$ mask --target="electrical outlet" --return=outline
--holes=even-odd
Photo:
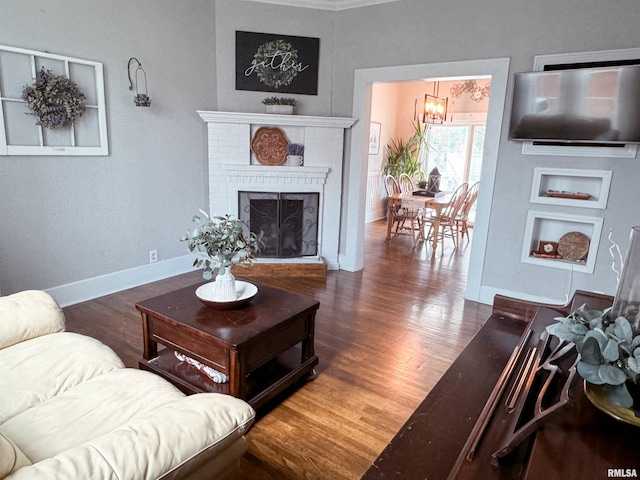
[[[150,251],[149,252],[149,263],[156,263],[158,260],[158,254],[157,250],[152,250]]]

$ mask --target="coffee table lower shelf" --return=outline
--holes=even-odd
[[[256,409],[290,386],[301,380],[313,380],[315,376],[315,367],[318,363],[318,357],[314,355],[305,361],[301,363],[301,348],[293,347],[254,371],[249,373],[245,379],[247,395],[243,399]],[[164,347],[155,358],[149,360],[141,359],[139,363],[139,368],[155,373],[171,382],[186,394],[209,392],[226,394],[230,394],[230,383],[217,383],[199,371],[195,367],[177,359],[173,350]]]

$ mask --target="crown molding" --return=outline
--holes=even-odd
[[[298,7],[335,11],[337,11],[386,3],[394,2],[400,0],[248,0],[264,3]]]

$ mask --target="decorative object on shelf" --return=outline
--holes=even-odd
[[[292,143],[287,146],[287,158],[290,166],[291,165],[303,166],[304,162],[304,146],[296,143]]]
[[[200,210],[207,220],[203,222],[199,216],[194,215],[192,220],[196,227],[192,230],[188,230],[186,235],[182,237],[181,241],[188,242],[189,250],[197,256],[193,266],[198,268],[203,267],[203,279],[212,279],[214,267],[218,269],[217,277],[214,283],[212,301],[217,302],[237,302],[239,298],[235,278],[230,271],[233,264],[250,263],[260,251],[261,237],[252,232],[245,236],[243,230],[243,224],[240,220],[229,215],[222,217],[216,216],[212,217]]]
[[[460,98],[463,93],[469,93],[472,100],[478,103],[490,96],[491,82],[487,82],[483,87],[478,86],[476,79],[465,80],[463,83],[457,83],[452,86],[450,90],[451,95],[456,98]]]
[[[588,193],[578,192],[572,192],[551,190],[546,190],[545,195],[549,197],[571,199],[586,200],[590,199],[592,195]]]
[[[586,258],[589,251],[590,241],[587,236],[579,232],[568,232],[559,239],[557,252],[560,254],[563,259],[577,261]]]
[[[256,132],[251,143],[251,149],[260,164],[271,166],[281,165],[286,160],[287,150],[289,142],[284,133],[280,128],[274,127],[260,127]]]
[[[142,67],[141,63],[134,57],[129,59],[128,66],[128,76],[130,84],[129,90],[134,90],[134,84],[133,80],[135,79],[135,88],[136,94],[134,98],[134,105],[142,107],[148,107],[151,105],[151,101],[148,95],[146,73]],[[144,93],[139,92],[140,82],[138,76],[141,72],[144,83]],[[137,63],[133,79],[131,71],[133,60]]]
[[[588,310],[587,305],[582,305],[568,316],[556,318],[557,322],[545,328],[549,333],[563,341],[574,344],[578,353],[577,371],[581,377],[591,384],[599,386],[604,396],[609,402],[624,408],[634,408],[637,416],[640,412],[640,396],[636,394],[640,379],[640,335],[633,331],[630,321],[622,316],[613,316],[611,307],[603,311],[597,310]],[[631,392],[636,393],[635,399]]]
[[[283,97],[271,96],[273,97],[268,97],[262,100],[262,102],[266,107],[266,113],[285,114],[293,114],[294,108],[297,104],[297,100],[291,97]]]
[[[433,95],[425,94],[423,113],[423,123],[441,124],[446,120],[447,116],[448,98],[439,98],[439,82],[434,82],[433,91]]]
[[[537,257],[546,258],[558,259],[563,258],[558,253],[558,243],[550,241],[539,241],[539,246],[537,251],[532,252],[532,255]]]
[[[240,31],[236,31],[236,90],[242,90],[317,95],[318,88],[319,42],[318,38],[260,33]]]
[[[36,124],[46,128],[55,129],[68,127],[85,113],[85,96],[74,82],[62,75],[56,75],[43,67],[37,74],[33,84],[24,86],[21,98],[27,102],[28,114],[36,116],[38,120]]]

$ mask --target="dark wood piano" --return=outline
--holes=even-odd
[[[613,297],[578,291],[567,305],[559,307],[543,306],[499,296],[495,298],[492,315],[402,428],[363,476],[363,480],[386,479],[419,480],[505,480],[509,479],[550,480],[625,478],[640,474],[640,428],[617,420],[598,410],[585,395],[580,375],[569,378],[570,365],[575,359],[575,349],[560,363],[548,395],[560,399],[566,386],[568,402],[542,418],[536,418],[535,392],[548,377],[540,379],[534,374],[527,376],[527,365],[534,353],[551,349],[543,345],[545,327],[554,322],[554,317],[565,316],[586,302],[590,309],[603,309],[612,305]],[[520,383],[529,388],[516,393]]]

